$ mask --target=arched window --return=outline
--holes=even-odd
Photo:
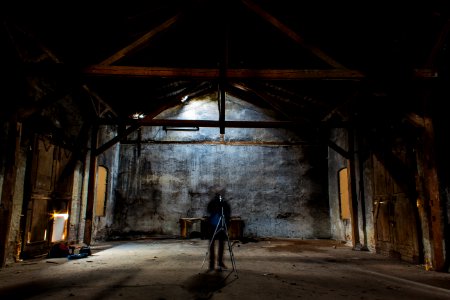
[[[97,178],[96,203],[95,210],[95,215],[98,216],[105,216],[106,206],[107,192],[108,174],[108,170],[106,167],[100,166],[98,167]]]
[[[344,168],[339,171],[339,191],[340,211],[341,219],[348,219],[348,221],[351,217],[350,205],[349,192],[348,171],[347,168]]]

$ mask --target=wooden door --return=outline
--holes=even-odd
[[[30,192],[25,202],[24,215],[26,219],[22,226],[23,243],[21,256],[25,258],[43,254],[47,252],[52,241],[64,239],[67,237],[67,232],[61,232],[57,238],[53,232],[55,218],[55,214],[68,213],[68,209],[71,197],[72,185],[71,177],[74,171],[69,172],[70,176],[62,176],[68,172],[63,172],[67,166],[70,159],[71,153],[66,149],[56,146],[49,140],[44,137],[36,137],[33,151],[29,179],[29,188]],[[57,224],[58,228],[62,225]]]
[[[374,168],[374,198],[373,207],[375,227],[376,247],[377,252],[388,256],[395,257],[414,263],[418,263],[420,255],[419,251],[419,235],[417,229],[417,218],[415,200],[408,197],[408,193],[404,190],[405,182],[399,182],[400,178],[399,176],[392,177],[392,172],[388,169],[393,166],[387,166],[386,161],[382,155],[373,156]]]

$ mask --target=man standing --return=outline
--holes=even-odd
[[[209,230],[210,237],[209,260],[209,271],[214,270],[215,264],[215,242],[218,241],[217,265],[219,270],[226,269],[225,263],[223,263],[224,245],[228,235],[227,229],[230,223],[231,209],[229,205],[222,197],[218,192],[213,199],[209,202],[207,206]]]

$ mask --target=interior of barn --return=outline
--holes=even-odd
[[[450,14],[443,0],[403,5],[380,1],[363,4],[316,1],[306,3],[286,0],[163,0],[154,1],[128,1],[119,5],[82,2],[3,3],[1,33],[3,76],[0,143],[0,255],[2,267],[46,254],[55,243],[88,246],[96,242],[160,237],[185,239],[203,237],[207,202],[218,192],[230,203],[232,214],[230,236],[235,240],[271,238],[338,241],[354,249],[424,266],[428,270],[448,273],[450,264],[449,207],[450,160],[449,125],[445,104],[448,99]]]

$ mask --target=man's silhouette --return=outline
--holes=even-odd
[[[215,264],[215,242],[218,241],[217,265],[219,269],[227,269],[223,262],[224,246],[225,241],[227,238],[227,233],[226,231],[229,225],[230,220],[231,210],[229,204],[223,199],[221,195],[217,193],[213,199],[208,203],[207,208],[208,216],[209,214],[208,220],[210,239],[209,260],[210,258],[209,270],[214,270]],[[222,216],[223,218],[223,223],[222,220]]]

